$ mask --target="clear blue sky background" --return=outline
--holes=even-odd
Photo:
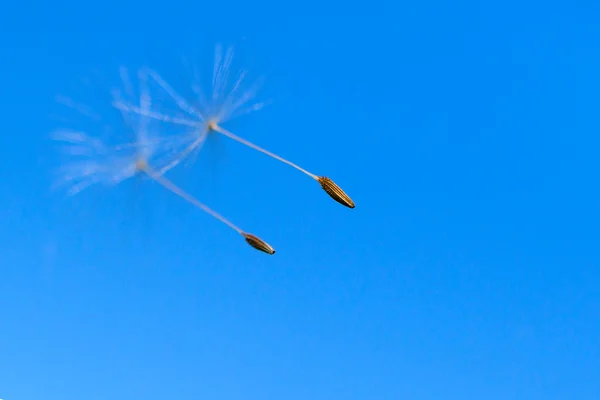
[[[600,148],[600,7],[597,2],[507,2],[497,7],[483,1],[421,1],[375,6],[306,4],[304,10],[233,3],[210,9],[201,4],[137,3],[106,1],[104,11],[83,3],[10,5],[2,12],[0,41],[2,85],[0,131],[0,395],[3,400],[191,399],[600,399],[600,193],[598,152]],[[131,181],[110,190],[93,189],[73,198],[51,190],[51,173],[58,160],[48,134],[61,124],[52,117],[62,109],[54,100],[59,93],[101,106],[100,97],[80,91],[79,80],[96,72],[110,76],[120,66],[152,65],[177,87],[183,85],[181,56],[202,56],[200,65],[211,66],[212,46],[219,41],[240,48],[240,62],[267,79],[261,97],[274,99],[271,106],[231,123],[226,127],[318,173],[332,176],[354,199],[358,207],[351,211],[330,200],[313,181],[290,168],[224,138],[207,145],[195,166],[172,175],[177,182],[244,228],[268,240],[278,251],[273,258],[251,249],[234,232],[148,181]],[[324,16],[294,16],[315,6]]]

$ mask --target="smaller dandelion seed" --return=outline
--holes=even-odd
[[[258,250],[266,253],[271,255],[275,254],[275,250],[268,244],[261,239],[251,234],[242,232],[241,234],[245,239],[248,244]]]
[[[355,208],[355,205],[352,199],[337,185],[328,177],[319,177],[318,181],[327,194],[331,197],[336,201],[345,206],[351,208]]]
[[[132,112],[126,107],[120,108],[123,119],[136,138],[133,142],[115,145],[106,143],[99,139],[78,131],[55,131],[53,138],[67,146],[67,154],[75,158],[63,167],[62,183],[71,184],[70,194],[75,194],[88,187],[99,183],[114,185],[139,175],[144,174],[172,193],[217,219],[245,237],[248,243],[261,250],[274,255],[274,249],[255,236],[244,234],[242,230],[230,221],[182,189],[164,176],[165,172],[174,167],[187,155],[202,145],[208,131],[206,127],[194,127],[194,132],[174,135],[165,135],[162,129],[157,129],[158,121],[151,125],[149,115],[152,104],[146,84],[146,73],[140,73],[140,95],[138,108],[139,112]],[[120,95],[115,94],[118,100]]]

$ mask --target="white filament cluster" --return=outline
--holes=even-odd
[[[69,185],[69,193],[74,194],[94,184],[115,185],[140,173],[139,165],[148,165],[156,175],[162,176],[187,158],[193,158],[201,149],[211,131],[210,124],[219,124],[263,107],[264,103],[252,102],[259,87],[260,81],[248,84],[245,69],[232,74],[233,49],[229,48],[224,52],[221,46],[217,46],[211,83],[213,88],[206,94],[197,81],[191,85],[196,98],[191,101],[185,99],[154,70],[147,68],[140,69],[137,74],[137,89],[124,67],[121,71],[122,86],[112,91],[112,105],[120,114],[123,121],[133,134],[133,140],[128,143],[109,144],[114,139],[102,140],[98,136],[79,130],[63,129],[55,132],[53,138],[62,143],[69,160],[61,169],[61,183]],[[176,113],[166,112],[152,102],[151,87],[157,91],[157,97],[165,97],[175,105]],[[62,96],[62,102],[80,110],[87,109]]]

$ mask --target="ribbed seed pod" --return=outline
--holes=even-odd
[[[318,181],[323,189],[336,201],[345,206],[351,208],[355,208],[355,205],[351,198],[337,185],[328,177],[319,177]]]
[[[256,249],[271,255],[275,254],[275,250],[268,244],[259,238],[251,234],[246,233],[242,233],[242,235],[245,239],[247,243]]]

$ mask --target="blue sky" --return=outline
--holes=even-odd
[[[593,2],[505,2],[502,6],[481,2],[408,2],[364,11],[340,4],[322,7],[322,15],[303,16],[282,4],[270,13],[233,2],[213,11],[199,4],[178,8],[109,1],[104,12],[83,4],[12,6],[3,14],[0,38],[2,86],[0,217],[0,398],[7,400],[131,399],[136,398],[208,399],[600,399],[600,330],[599,251],[600,193],[597,152],[600,147],[600,98],[599,5]],[[54,101],[57,94],[68,95],[110,114],[101,85],[96,92],[81,89],[83,77],[116,74],[120,66],[150,65],[176,86],[184,85],[181,56],[193,57],[210,68],[215,43],[233,44],[239,51],[237,61],[267,79],[260,97],[273,100],[267,108],[226,124],[227,128],[313,171],[330,176],[352,196],[357,206],[353,211],[332,202],[314,181],[286,166],[222,137],[206,145],[194,167],[180,169],[171,178],[198,198],[274,246],[278,253],[271,257],[251,249],[233,231],[147,180],[134,180],[110,189],[93,188],[71,198],[52,190],[52,172],[59,160],[48,134],[62,124],[53,117],[65,110]]]

